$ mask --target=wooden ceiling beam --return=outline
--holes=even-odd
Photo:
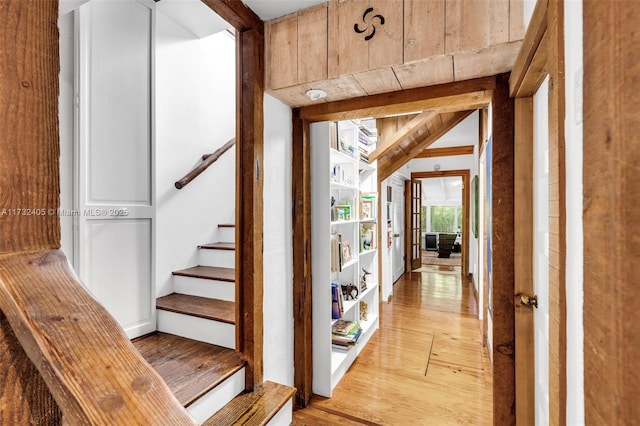
[[[389,152],[390,149],[402,143],[414,138],[420,138],[424,131],[424,125],[440,114],[434,111],[426,111],[419,114],[395,132],[391,137],[387,138],[378,143],[376,148],[369,156],[369,161],[374,161]]]
[[[474,110],[461,111],[445,115],[441,114],[436,118],[441,121],[441,125],[425,136],[420,141],[416,141],[417,145],[411,147],[406,155],[402,155],[382,157],[378,162],[378,170],[379,180],[384,180],[409,161],[417,156],[421,152],[470,115]]]
[[[443,157],[450,156],[469,155],[473,154],[474,150],[474,145],[466,145],[462,146],[439,148],[429,148],[425,149],[413,158],[424,158]]]
[[[200,0],[206,5],[237,30],[241,32],[246,31],[251,29],[255,30],[264,37],[264,22],[248,7],[242,1],[232,0]]]
[[[367,96],[344,100],[301,107],[301,118],[311,122],[324,121],[337,121],[368,117],[377,118],[397,114],[403,114],[420,111],[433,110],[440,112],[454,112],[465,110],[482,108],[489,104],[495,84],[495,78],[492,76],[432,86]]]

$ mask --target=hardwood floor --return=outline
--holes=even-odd
[[[391,303],[382,303],[380,309],[380,328],[334,390],[332,399],[314,397],[309,409],[294,411],[293,425],[336,425],[357,424],[380,425],[438,425],[459,424],[492,425],[492,380],[486,349],[482,347],[479,321],[476,317],[477,308],[471,284],[460,277],[460,269],[455,267],[422,267],[421,272],[406,273],[395,285]]]

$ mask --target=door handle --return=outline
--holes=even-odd
[[[393,237],[398,238],[396,237],[400,237],[400,234],[393,234]]]
[[[538,300],[537,295],[531,296],[526,295],[523,293],[519,293],[515,296],[516,300],[516,304],[533,308],[533,307],[538,308]]]

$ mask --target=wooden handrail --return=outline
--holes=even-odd
[[[117,322],[88,292],[76,278],[61,250],[44,251],[0,255],[0,307],[20,344],[46,384],[62,413],[65,424],[83,424],[192,425],[196,423],[174,396],[160,377],[135,349]]]
[[[177,189],[181,189],[189,183],[220,158],[221,156],[233,146],[235,145],[236,141],[235,137],[231,139],[224,145],[211,154],[206,154],[201,157],[203,161],[199,164],[186,175],[181,179],[175,182],[175,186]]]

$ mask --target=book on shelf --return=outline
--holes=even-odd
[[[332,234],[330,237],[330,251],[331,257],[330,262],[331,272],[340,272],[342,269],[343,259],[342,247],[341,234]]]
[[[343,310],[342,298],[342,294],[341,289],[338,283],[331,283],[332,307],[332,319],[338,319],[342,318]]]
[[[359,322],[346,320],[338,320],[332,327],[332,333],[335,335],[339,335],[346,336],[351,333],[355,333],[359,327]]]
[[[332,345],[335,347],[341,347],[346,349],[351,346],[357,344],[362,334],[362,329],[358,321],[338,320],[332,327]]]
[[[376,199],[377,201],[377,193],[360,193],[360,219],[375,219],[377,216],[376,205],[377,207]]]
[[[360,251],[365,251],[372,250],[377,248],[377,225],[374,221],[370,223],[360,223]]]
[[[356,332],[349,336],[340,336],[332,335],[332,345],[347,346],[354,345],[358,343],[362,334],[362,329],[359,327]]]
[[[334,207],[335,211],[335,212],[334,216],[336,221],[346,221],[351,220],[351,206],[347,205],[337,205]]]

